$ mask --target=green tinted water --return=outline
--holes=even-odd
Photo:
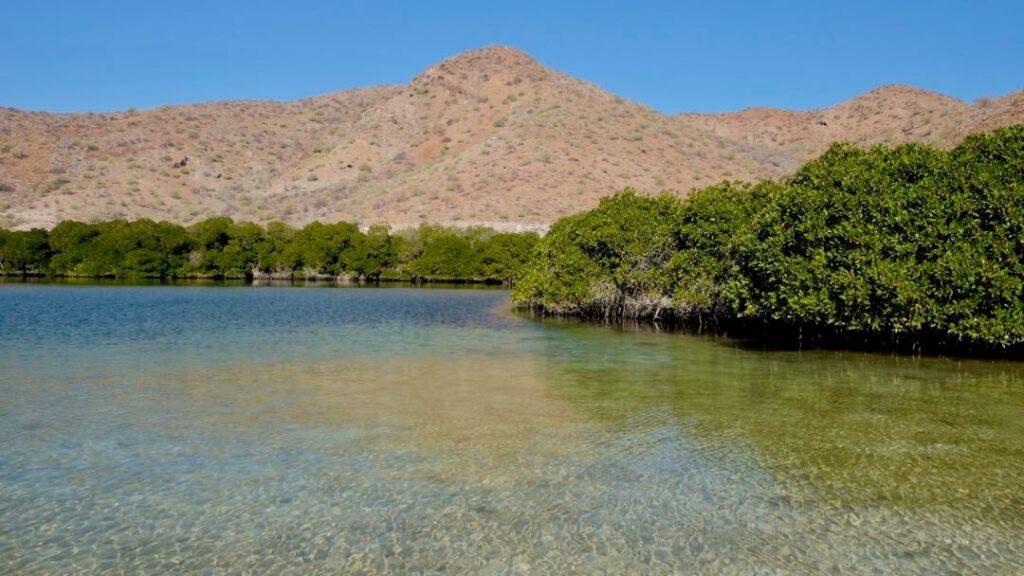
[[[1024,564],[1024,367],[1015,363],[906,358],[835,352],[761,352],[709,338],[530,320],[509,313],[507,292],[478,290],[0,286],[0,573],[76,573],[600,573],[1022,573]]]

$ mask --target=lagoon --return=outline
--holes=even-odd
[[[343,288],[77,285],[0,283],[0,572],[19,574],[92,573],[449,573],[502,574],[997,573],[1024,573],[1024,365],[1014,362],[902,357],[838,351],[764,351],[721,338],[528,318],[510,311],[508,291],[491,289]]]

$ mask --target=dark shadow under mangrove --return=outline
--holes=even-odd
[[[598,325],[625,332],[637,331],[684,334],[711,338],[721,344],[743,349],[770,352],[792,352],[817,350],[861,352],[888,355],[1005,360],[1017,361],[1024,360],[1024,345],[1002,346],[952,339],[943,333],[926,331],[898,334],[884,334],[861,331],[845,331],[832,328],[762,320],[704,317],[687,317],[670,310],[661,312],[658,319],[602,313],[556,314],[525,307],[516,307],[517,314],[551,323]]]

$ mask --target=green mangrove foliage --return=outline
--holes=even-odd
[[[535,257],[525,268],[514,293],[517,302],[542,313],[622,319],[628,318],[810,329],[821,334],[874,334],[907,341],[924,340],[956,345],[1010,346],[1024,343],[1024,124],[972,136],[950,152],[919,144],[864,149],[838,143],[783,182],[766,181],[756,184],[725,183],[695,192],[683,201],[670,196],[646,197],[629,190],[602,201],[596,209],[559,220],[538,247]]]
[[[347,221],[331,224],[313,222],[298,230],[278,221],[265,226],[221,217],[207,219],[187,228],[166,222],[120,220],[93,224],[64,220],[51,230],[10,231],[0,230],[0,273],[84,277],[155,278],[332,278],[413,280],[508,281],[521,268],[539,241],[537,233],[502,233],[478,227],[464,229],[430,225],[392,233],[386,226],[372,226],[365,232]]]

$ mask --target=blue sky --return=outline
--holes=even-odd
[[[803,109],[827,106],[883,84],[910,84],[970,100],[980,96],[996,96],[1024,88],[1024,1],[888,1],[634,2],[486,1],[265,1],[227,2],[180,0],[169,2],[5,0],[0,5],[0,106],[57,111],[102,111],[224,99],[294,99],[346,88],[404,82],[429,65],[456,53],[491,44],[513,45],[528,52],[548,66],[595,83],[615,93],[666,112],[734,110],[756,105]]]

